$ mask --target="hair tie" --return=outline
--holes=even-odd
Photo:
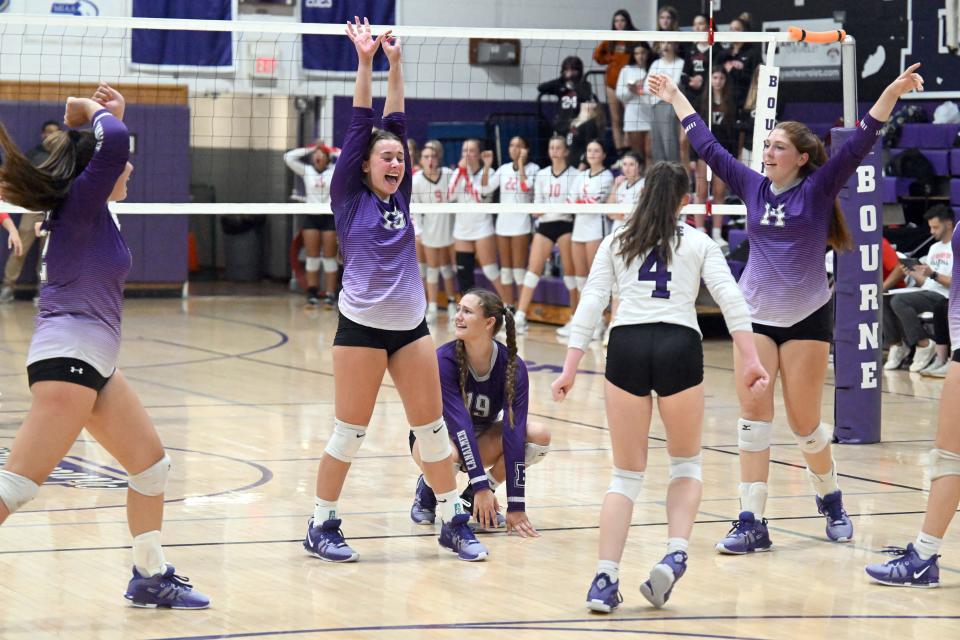
[[[72,129],[68,130],[68,136],[71,143],[76,144],[78,143],[81,137],[80,131]]]

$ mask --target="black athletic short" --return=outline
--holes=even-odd
[[[425,319],[416,328],[409,330],[390,330],[371,328],[352,321],[341,313],[336,334],[333,342],[334,346],[347,346],[372,348],[385,350],[389,356],[409,344],[425,336],[431,335]]]
[[[563,236],[567,234],[571,234],[573,230],[573,221],[556,221],[539,223],[535,233],[545,236],[555,243]]]
[[[810,340],[830,343],[833,339],[833,302],[829,302],[799,322],[789,327],[776,327],[768,325],[753,323],[753,331],[758,334],[764,335],[772,339],[778,347],[791,340]]]
[[[302,230],[335,231],[334,215],[320,214],[318,215],[304,215]]]
[[[605,378],[618,388],[637,396],[648,396],[653,390],[660,396],[669,396],[700,384],[703,380],[703,359],[702,340],[700,334],[691,328],[675,324],[656,323],[652,324],[624,325],[615,327],[611,330],[607,352]]]
[[[960,349],[956,349],[953,353],[952,361],[955,362],[960,363]]]
[[[52,358],[35,362],[27,366],[29,386],[41,381],[57,381],[73,383],[92,389],[98,392],[108,383],[109,377],[102,376],[95,367],[84,361],[72,358]]]

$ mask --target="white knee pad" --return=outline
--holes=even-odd
[[[28,478],[12,472],[4,470],[0,470],[0,499],[6,506],[10,514],[12,514],[25,504],[34,498],[39,489],[38,485]]]
[[[794,433],[794,437],[798,445],[803,452],[812,454],[820,452],[829,445],[832,439],[832,433],[830,428],[821,422],[816,429],[810,434],[805,437]]]
[[[499,266],[494,263],[490,264],[484,265],[483,264],[482,271],[485,277],[492,283],[496,282],[500,278],[501,272]]]
[[[162,495],[165,491],[168,476],[171,464],[169,456],[164,452],[163,457],[154,464],[145,470],[137,474],[128,476],[127,482],[129,487],[138,493],[145,496],[155,496]]]
[[[514,283],[513,272],[511,268],[505,268],[500,271],[500,280],[503,285],[510,285]]]
[[[525,443],[525,466],[529,467],[542,461],[550,450],[550,445],[541,445],[530,442]]]
[[[642,489],[644,477],[644,472],[624,470],[614,467],[610,484],[606,493],[618,493],[625,496],[631,500],[631,502],[635,502]]]
[[[585,287],[587,281],[587,277],[577,276],[575,276],[576,281],[576,285],[578,289],[583,290]]]
[[[540,276],[531,271],[526,271],[523,278],[523,286],[532,289],[536,288],[540,280]]]
[[[453,268],[449,265],[442,265],[440,268],[440,273],[442,278],[446,280],[451,278],[454,276],[454,272]]]
[[[335,418],[333,433],[325,449],[326,453],[342,462],[351,463],[362,445],[366,434],[366,426],[348,424]]]
[[[772,424],[768,422],[755,421],[738,418],[738,446],[740,450],[752,452],[764,451],[770,448]]]
[[[512,268],[513,280],[518,284],[522,284],[524,281],[526,272],[525,268],[519,267],[521,268]]]
[[[307,272],[318,272],[320,269],[322,261],[321,257],[307,257],[305,261],[305,268]]]
[[[670,480],[681,478],[691,478],[702,482],[702,454],[691,457],[670,457]]]
[[[431,284],[435,284],[439,282],[440,274],[440,269],[435,267],[427,267],[426,274],[426,282]]]
[[[568,276],[563,276],[563,281],[566,288],[571,291],[577,288],[577,278],[574,276]]]
[[[935,448],[930,451],[928,462],[931,480],[950,475],[956,475],[960,476],[960,454],[942,449]]]
[[[450,441],[447,427],[442,417],[434,422],[426,425],[410,428],[414,433],[419,444],[420,457],[423,462],[438,462],[447,458],[451,453]]]
[[[339,267],[337,259],[334,257],[324,257],[322,259],[323,269],[325,273],[333,273],[337,272]]]
[[[427,265],[426,263],[420,262],[418,264],[418,268],[421,280],[422,279],[424,279],[426,275]]]

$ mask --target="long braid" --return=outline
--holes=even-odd
[[[516,370],[518,365],[515,321],[512,313],[508,310],[503,310],[503,314],[506,330],[508,357],[505,381],[505,397],[509,418],[509,423],[511,428],[515,427],[514,419],[513,402],[515,394],[515,386]]]
[[[470,408],[467,398],[466,387],[466,377],[468,368],[467,357],[465,346],[463,340],[457,340],[455,347],[456,360],[458,365],[459,387],[464,404],[469,414]]]

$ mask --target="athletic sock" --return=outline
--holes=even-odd
[[[596,574],[605,574],[610,578],[611,582],[615,583],[619,581],[619,564],[620,563],[608,560],[598,560]]]
[[[160,530],[154,530],[139,535],[133,538],[133,551],[134,565],[142,577],[149,577],[163,573],[165,569],[165,558],[160,542]]]
[[[807,472],[813,487],[820,498],[835,492],[839,491],[835,461],[828,472],[824,474],[817,474],[813,472],[807,467]]]
[[[740,502],[740,507],[741,511],[748,511],[754,514],[756,520],[761,520],[764,514],[767,497],[767,483],[763,482],[741,482],[739,486]]]
[[[315,499],[314,522],[314,526],[319,526],[325,521],[337,518],[337,505],[338,501],[327,501],[317,497]]]
[[[674,537],[672,538],[668,538],[667,543],[667,554],[674,553],[679,551],[686,552],[690,542],[684,538]]]
[[[915,549],[922,560],[927,560],[938,553],[943,539],[922,532],[919,532],[914,544]]]
[[[455,489],[445,493],[436,493],[436,496],[441,518],[443,522],[450,522],[456,515],[465,513],[457,490]]]

